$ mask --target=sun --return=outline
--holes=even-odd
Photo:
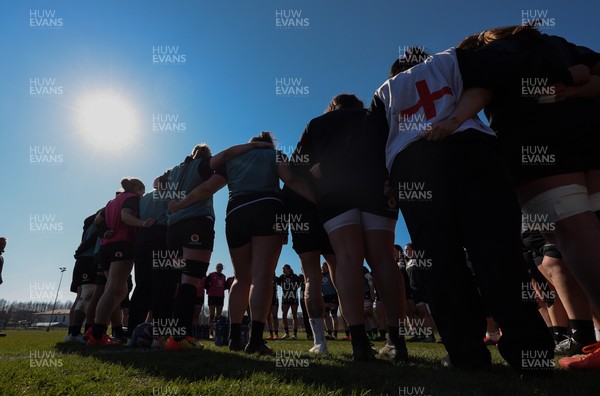
[[[136,113],[131,105],[117,94],[110,92],[101,92],[99,93],[91,94],[80,101],[79,112],[79,128],[81,133],[88,139],[91,144],[100,149],[115,150],[121,150],[127,148],[134,141],[138,131],[138,122]]]

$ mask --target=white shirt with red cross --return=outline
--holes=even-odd
[[[432,124],[442,121],[450,116],[458,101],[463,90],[463,83],[454,47],[431,56],[424,62],[413,67],[388,80],[375,92],[375,96],[379,98],[385,105],[389,131],[386,149],[386,165],[390,171],[396,155],[410,144],[420,138],[423,133],[430,129]],[[493,131],[478,118],[473,118],[464,122],[454,133],[460,132],[472,128],[493,136]]]

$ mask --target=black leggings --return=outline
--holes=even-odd
[[[154,257],[172,257],[172,254],[160,253],[168,251],[166,233],[162,238],[136,243],[135,252],[135,276],[136,286],[132,295],[129,310],[129,318],[128,335],[131,335],[136,326],[144,322],[150,309],[152,312],[153,320],[162,323],[171,318],[172,314],[175,292],[181,276],[181,270],[172,268],[167,259],[162,258],[160,262],[155,262]]]
[[[482,341],[486,330],[484,305],[502,329],[504,341],[500,347],[501,354],[514,369],[521,371],[521,351],[538,350],[552,355],[554,342],[533,302],[523,300],[521,290],[529,281],[521,249],[521,215],[514,187],[509,183],[505,169],[496,150],[494,138],[473,130],[452,135],[443,141],[431,142],[421,139],[411,144],[395,158],[391,174],[392,187],[419,190],[417,194],[410,193],[398,194],[398,202],[416,251],[424,252],[424,257],[430,259],[431,265],[421,269],[433,316],[453,365],[476,368],[490,365],[490,355]],[[473,272],[466,266],[465,248],[473,265]]]

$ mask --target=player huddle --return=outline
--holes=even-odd
[[[600,307],[600,160],[596,153],[599,137],[600,54],[559,37],[544,35],[531,25],[491,29],[465,38],[457,47],[432,55],[413,48],[393,64],[389,78],[377,89],[369,109],[353,94],[340,94],[331,101],[324,114],[309,121],[290,158],[277,150],[272,133],[264,132],[213,156],[207,145],[197,145],[190,156],[155,179],[150,193],[139,179],[122,179],[122,191],[88,221],[76,261],[90,278],[97,272],[96,288],[83,283],[74,310],[74,327],[82,325],[85,316],[88,346],[113,344],[106,327],[119,328],[118,307],[127,294],[127,278],[135,264],[136,287],[130,305],[129,325],[153,321],[153,347],[175,350],[202,348],[191,336],[204,288],[219,290],[208,302],[218,317],[225,288],[229,288],[229,350],[272,355],[263,338],[266,323],[277,334],[275,287],[282,287],[284,338],[289,336],[288,310],[292,312],[293,338],[297,336],[298,289],[304,284],[302,296],[314,344],[311,353],[327,353],[325,330],[333,330],[332,314],[338,300],[356,361],[375,358],[367,331],[377,327],[386,334],[386,345],[379,353],[401,362],[410,359],[405,337],[423,318],[421,337],[433,342],[433,320],[449,356],[443,362],[454,367],[478,370],[492,366],[487,344],[494,344],[510,366],[523,376],[550,376],[554,353],[566,355],[558,363],[570,369],[600,369],[600,344],[596,343],[592,316]],[[230,282],[217,271],[207,275],[215,236],[213,194],[227,185],[229,192],[224,229],[235,275]],[[273,277],[288,230],[303,270],[302,280],[286,265],[281,276]],[[394,231],[400,211],[413,241],[406,249],[407,261],[394,246]],[[244,314],[250,310],[250,340],[242,336]],[[483,109],[490,122],[489,127],[476,116]],[[531,231],[539,237],[532,242],[528,232],[522,240],[521,231]],[[526,265],[523,244],[528,255],[537,259]],[[542,291],[555,291],[549,299]],[[327,270],[320,268],[323,255]],[[322,282],[327,271],[330,282]]]

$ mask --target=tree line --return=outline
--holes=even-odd
[[[53,308],[54,302],[30,301],[8,301],[0,298],[0,326],[4,329],[8,327],[16,328],[17,327],[27,327],[36,322],[35,313],[49,311]],[[66,309],[70,309],[72,302],[70,301],[57,301],[55,308],[55,310]]]

